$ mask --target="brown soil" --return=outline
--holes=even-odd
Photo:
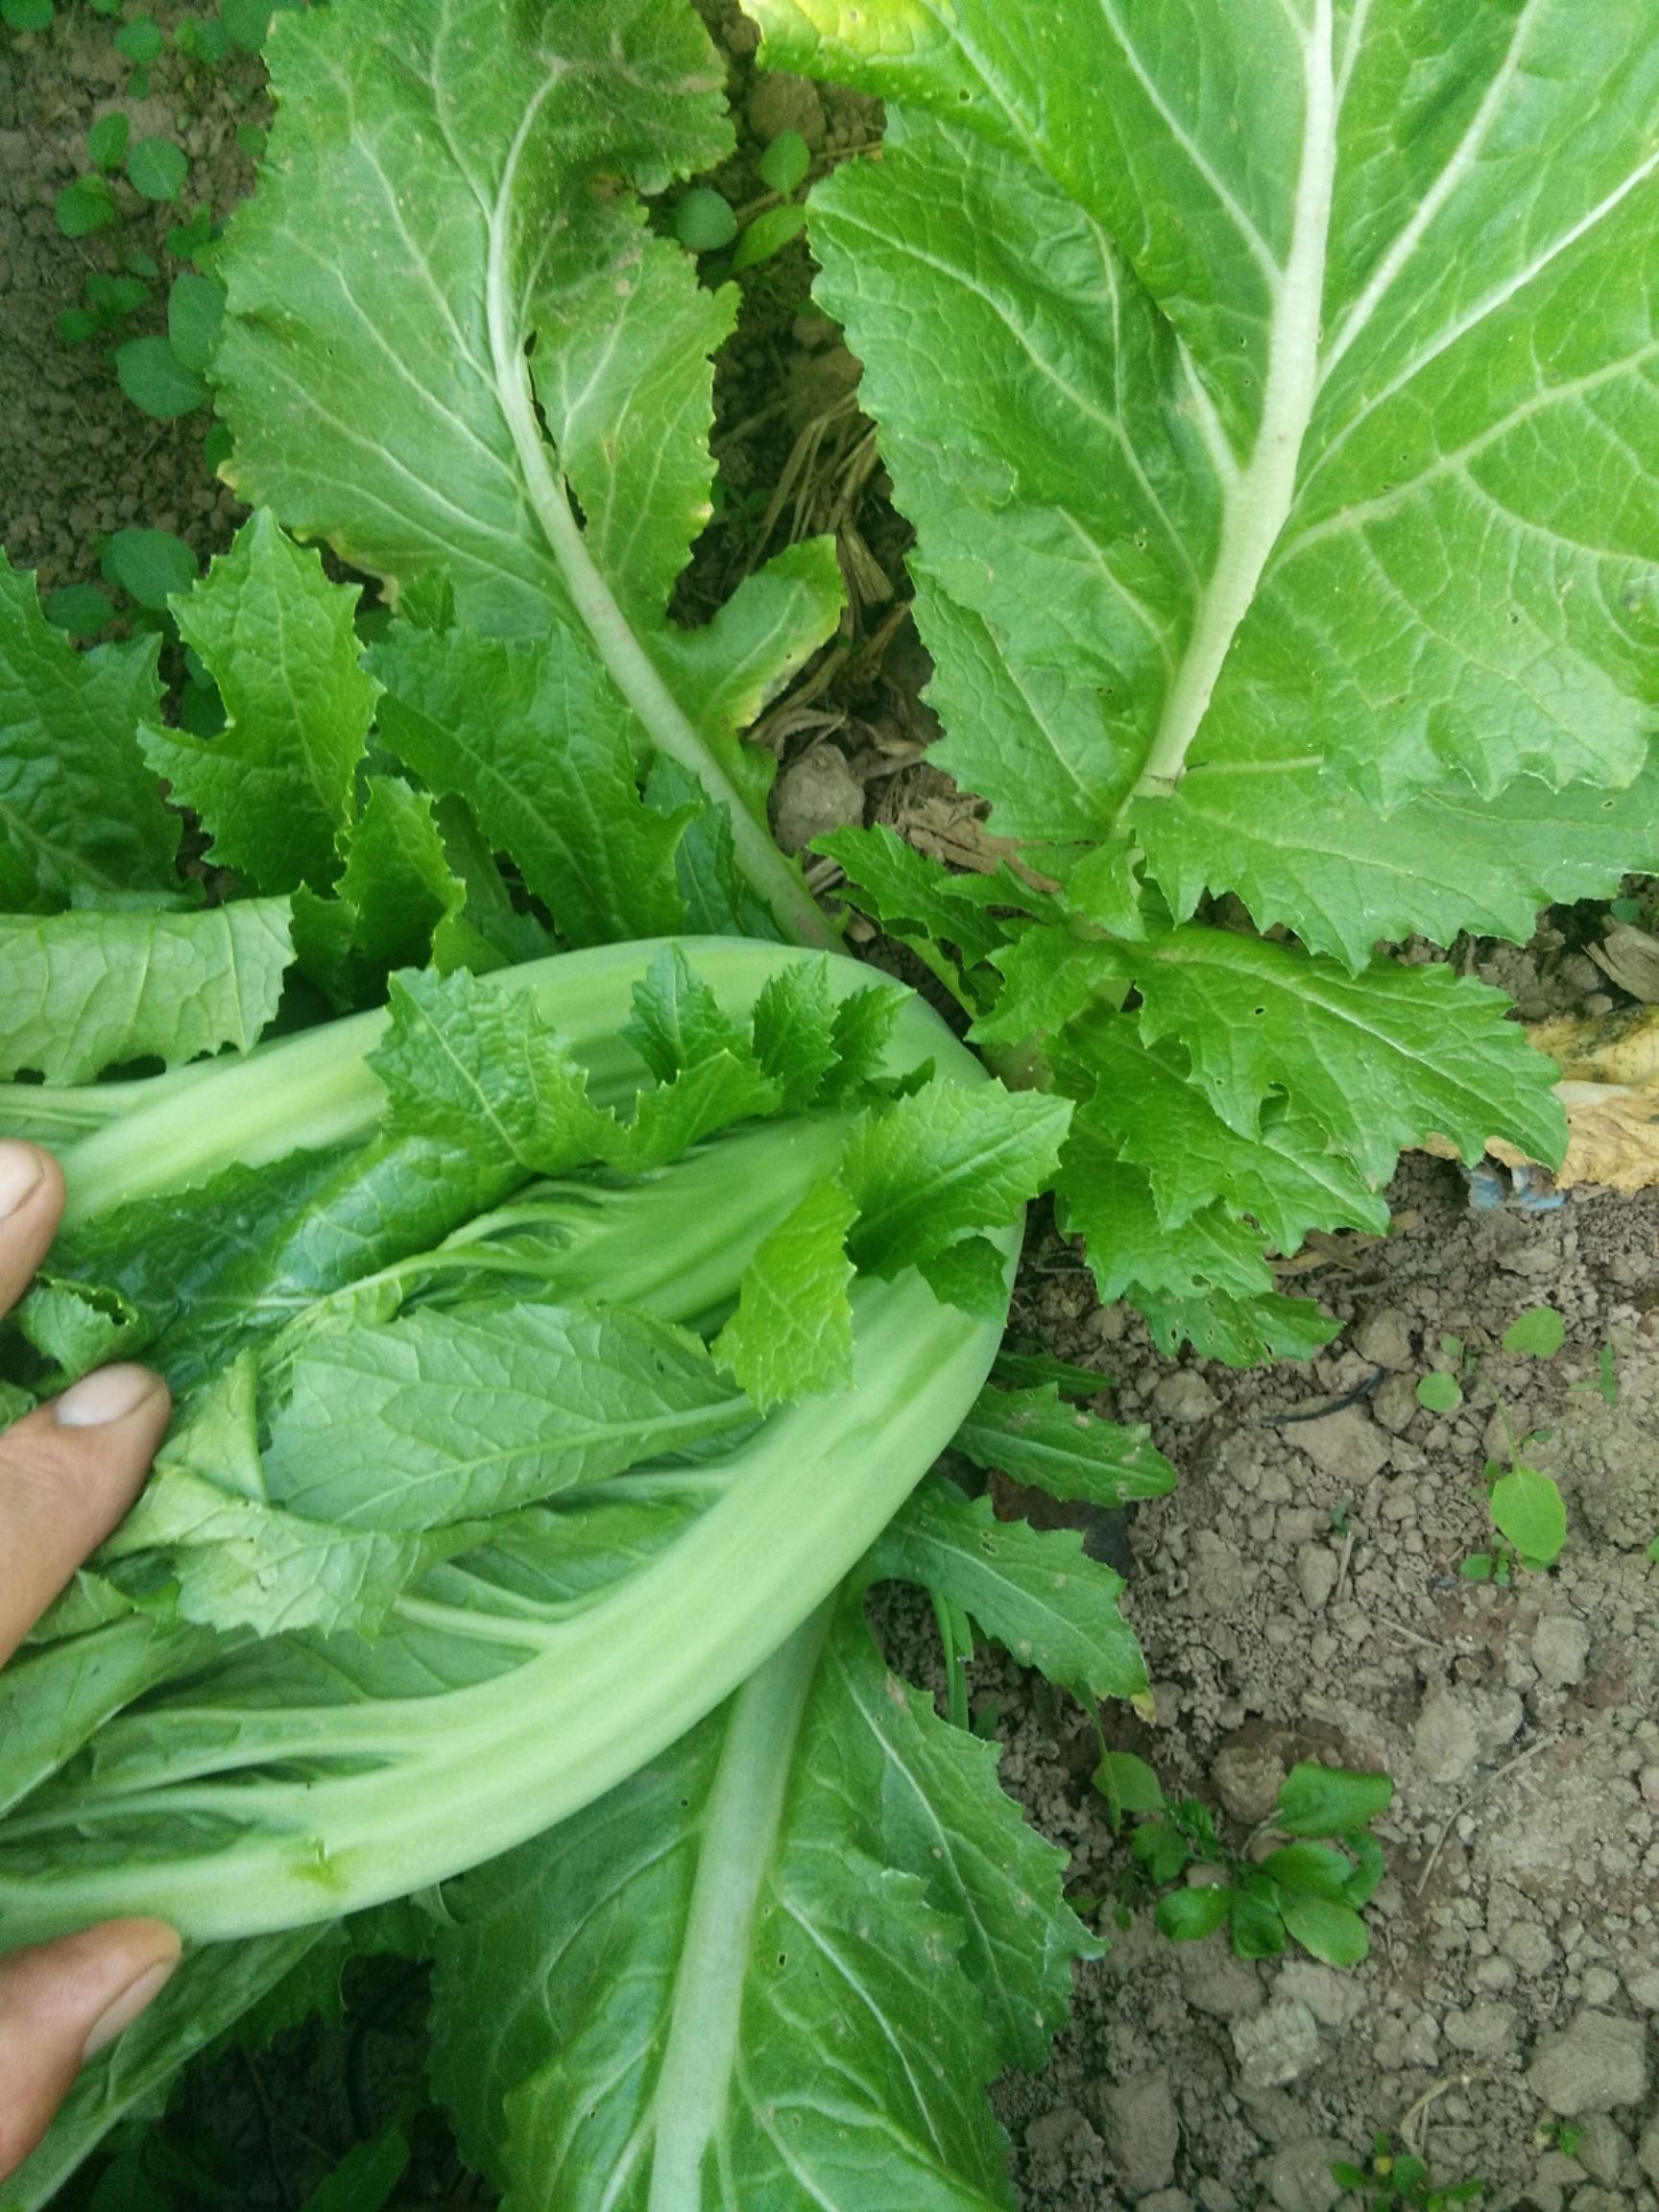
[[[1378,2128],[1423,2148],[1440,2183],[1483,2177],[1486,2206],[1604,2212],[1659,2205],[1659,2142],[1645,2029],[1659,2007],[1659,1735],[1649,1542],[1659,1527],[1659,1200],[1577,1192],[1559,1214],[1472,1213],[1457,1170],[1414,1159],[1400,1173],[1390,1238],[1328,1240],[1302,1283],[1350,1325],[1310,1366],[1245,1374],[1157,1357],[1133,1314],[1099,1310],[1073,1250],[1036,1228],[1018,1293],[1017,1329],[1114,1381],[1101,1409],[1150,1424],[1183,1476],[1177,1494],[1133,1520],[1129,1602],[1156,1684],[1156,1721],[1108,1714],[1112,1741],[1153,1761],[1168,1791],[1199,1795],[1242,1844],[1294,1759],[1330,1757],[1394,1776],[1386,1881],[1371,1908],[1372,1959],[1343,1975],[1298,1957],[1256,1966],[1098,1915],[1111,1954],[1078,1975],[1075,2018],[1046,2075],[999,2088],[1024,2212],[1300,2212],[1334,2203],[1329,2159],[1361,2154]],[[767,722],[781,761],[779,826],[792,845],[843,820],[891,821],[926,849],[971,866],[983,852],[981,811],[926,765],[926,659],[902,612],[903,538],[852,397],[856,368],[805,297],[809,269],[799,246],[757,274],[719,385],[723,510],[685,587],[687,614],[717,602],[746,565],[795,533],[834,528],[854,595],[845,632]],[[65,354],[51,328],[90,265],[113,266],[108,238],[60,239],[50,207],[125,77],[103,20],[70,10],[43,38],[0,40],[0,468],[7,552],[53,585],[94,577],[99,534],[132,523],[177,529],[204,553],[226,542],[235,509],[200,465],[201,421],[154,425],[129,407],[95,350]],[[256,2074],[229,2059],[187,2092],[186,2136],[219,2144],[236,2205],[294,2205],[353,2136],[379,2124],[417,2066],[418,1971],[370,1974],[356,2030],[286,2038]],[[1004,1778],[1072,1858],[1078,1895],[1111,1893],[1127,1861],[1089,1783],[1097,1750],[1088,1717],[990,1655],[974,1685],[998,1706]],[[1561,1479],[1571,1530],[1559,1569],[1499,1588],[1463,1579],[1461,1561],[1491,1545],[1481,1471],[1509,1426]],[[752,38],[729,0],[707,0],[732,59],[745,146],[720,180],[744,198],[760,143],[790,123],[828,157],[866,141],[877,120],[868,107],[751,72]],[[157,67],[143,127],[180,132],[221,213],[251,180],[230,133],[253,112],[254,66],[186,79],[173,58]],[[1454,955],[1514,992],[1527,1014],[1605,1006],[1607,982],[1583,955],[1591,917],[1566,913],[1529,950],[1464,946]],[[485,2204],[425,2121],[403,2203]],[[1423,1410],[1414,1389],[1452,1335],[1476,1357],[1466,1407],[1449,1418]],[[1548,1301],[1566,1317],[1568,1345],[1547,1363],[1496,1349],[1517,1311]],[[924,1616],[899,1601],[887,1610],[894,1653],[926,1674],[935,1656]],[[140,212],[130,234],[153,244],[164,223]]]

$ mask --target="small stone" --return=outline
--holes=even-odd
[[[1624,1986],[1631,2002],[1644,2011],[1659,2012],[1659,1966],[1637,1961],[1626,1970]]]
[[[1508,1957],[1528,1977],[1537,1977],[1547,1971],[1553,1960],[1554,1947],[1550,1935],[1540,1922],[1519,1919],[1507,1925],[1499,1940],[1501,1953]]]
[[[746,117],[756,137],[766,145],[788,129],[798,131],[814,151],[824,146],[826,122],[819,91],[807,79],[786,72],[760,72],[746,102]]]
[[[1300,2078],[1319,2063],[1322,2054],[1317,2025],[1311,2010],[1298,1999],[1274,1999],[1258,2014],[1233,2022],[1230,2032],[1243,2082],[1252,2087],[1272,2088]]]
[[[1223,1744],[1214,1757],[1210,1771],[1212,1783],[1223,1807],[1232,1817],[1245,1825],[1256,1825],[1272,1812],[1288,1769],[1272,1742],[1246,1739]]]
[[[1266,2001],[1257,1967],[1252,1962],[1236,1958],[1222,1934],[1199,1943],[1181,1945],[1177,1952],[1177,1962],[1186,2001],[1193,2009],[1214,2018],[1231,2021],[1260,2011]]]
[[[1462,1781],[1474,1768],[1479,1755],[1479,1730],[1474,1714],[1445,1688],[1432,1691],[1422,1707],[1412,1732],[1413,1758],[1420,1772],[1431,1783],[1450,1785]]]
[[[1352,1334],[1353,1347],[1359,1357],[1373,1365],[1398,1372],[1413,1368],[1414,1357],[1407,1315],[1396,1309],[1382,1309],[1366,1314],[1355,1325]]]
[[[778,842],[787,854],[799,853],[812,838],[841,827],[862,824],[865,801],[864,790],[836,745],[826,742],[814,745],[779,774],[773,796],[773,828]]]
[[[1591,1967],[1582,1974],[1579,1995],[1584,2006],[1597,2008],[1606,2008],[1617,1998],[1620,1984],[1618,1976],[1606,1967]]]
[[[1510,2048],[1515,2041],[1518,2020],[1517,2010],[1513,2006],[1492,2002],[1475,2002],[1464,2010],[1449,2012],[1443,2020],[1443,2032],[1448,2043],[1457,2050],[1480,2057],[1493,2057]]]
[[[1589,1632],[1584,1622],[1570,1614],[1550,1614],[1540,1621],[1530,1641],[1530,1658],[1541,1678],[1551,1687],[1562,1689],[1575,1686],[1583,1680],[1590,1646]]]
[[[1386,1464],[1389,1452],[1388,1438],[1358,1409],[1351,1407],[1314,1419],[1286,1426],[1285,1434],[1323,1472],[1352,1493],[1363,1488]]]
[[[1419,1409],[1414,1378],[1409,1375],[1391,1375],[1378,1386],[1371,1401],[1373,1418],[1393,1435],[1402,1435],[1410,1425]]]
[[[1238,2212],[1238,2200],[1224,2182],[1214,2176],[1203,2176],[1197,2182],[1197,2200],[1202,2212]]]
[[[1097,2140],[1084,2114],[1072,2105],[1061,2104],[1028,2123],[1023,2132],[1023,2145],[1037,2157],[1058,2161],[1094,2146]]]
[[[1339,2201],[1343,2192],[1332,2174],[1333,2164],[1344,2155],[1340,2147],[1323,2139],[1313,2138],[1281,2148],[1264,2164],[1260,2175],[1265,2201],[1279,2212],[1327,2212]]]
[[[1192,2199],[1183,2190],[1175,2188],[1159,2191],[1140,2200],[1140,2212],[1196,2212]]]
[[[1659,1815],[1659,1765],[1645,1765],[1638,1774],[1638,1786],[1645,1804],[1649,1811]]]
[[[1321,1612],[1334,1590],[1338,1573],[1338,1560],[1327,1546],[1308,1542],[1297,1549],[1294,1560],[1294,1573],[1299,1594],[1311,1612]]]
[[[1365,1995],[1352,1976],[1310,1960],[1292,1960],[1281,1968],[1275,1983],[1274,1997],[1300,1999],[1321,2025],[1337,2031],[1351,2026],[1364,2007]]]
[[[1178,2119],[1168,2076],[1159,2069],[1106,2090],[1100,2104],[1105,2141],[1124,2194],[1134,2200],[1172,2185],[1180,2136]]]
[[[1152,1403],[1155,1411],[1169,1421],[1184,1424],[1195,1424],[1206,1419],[1216,1410],[1219,1403],[1214,1391],[1202,1376],[1190,1370],[1181,1369],[1165,1376],[1153,1390]]]
[[[1565,2029],[1539,2036],[1527,2073],[1528,2083],[1547,2109],[1568,2120],[1640,2103],[1646,2083],[1646,2036],[1640,2022],[1586,2008]]]
[[[1619,2184],[1632,2156],[1631,2144],[1606,2114],[1595,2114],[1581,2125],[1575,2142],[1574,2154],[1592,2180],[1613,2186]]]
[[[1637,2146],[1637,2161],[1645,2176],[1659,2187],[1659,2118],[1655,2118],[1645,2127]]]
[[[1594,2183],[1575,2192],[1571,2200],[1571,2212],[1629,2212],[1629,2200],[1623,2196]]]

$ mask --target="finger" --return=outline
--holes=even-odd
[[[152,1919],[111,1921],[54,1942],[16,1951],[0,1960],[0,2179],[11,2174],[36,2146],[84,2062],[113,2040],[158,1992],[180,1960],[180,1939],[169,1926]]]
[[[119,1364],[94,1371],[0,1434],[0,1662],[7,1658],[86,1556],[117,1524],[139,1489],[167,1425],[171,1402],[162,1379],[140,1367]]]
[[[0,1313],[9,1310],[21,1294],[43,1259],[57,1228],[64,1198],[63,1175],[55,1158],[39,1147],[14,1140],[0,1140]]]

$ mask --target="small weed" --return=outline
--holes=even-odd
[[[1382,1853],[1368,1825],[1392,1800],[1390,1778],[1300,1763],[1286,1778],[1271,1816],[1258,1834],[1279,1833],[1292,1839],[1259,1858],[1235,1852],[1218,1838],[1210,1811],[1197,1799],[1167,1801],[1152,1768],[1132,1754],[1104,1750],[1094,1783],[1106,1800],[1115,1833],[1128,1815],[1141,1816],[1129,1842],[1133,1870],[1122,1887],[1121,1906],[1142,1903],[1159,1891],[1155,1923],[1173,1941],[1200,1940],[1226,1924],[1237,1955],[1253,1959],[1282,1955],[1290,1937],[1329,1965],[1356,1964],[1368,1954],[1368,1940],[1359,1913],[1383,1875]],[[1190,1875],[1207,1868],[1220,1878],[1194,1884]]]
[[[1554,1564],[1566,1541],[1566,1517],[1559,1488],[1551,1478],[1527,1463],[1523,1455],[1539,1431],[1516,1437],[1501,1400],[1496,1410],[1508,1444],[1506,1460],[1488,1460],[1483,1470],[1493,1524],[1502,1542],[1466,1559],[1459,1570],[1464,1578],[1508,1586],[1518,1569],[1543,1573]],[[1479,1356],[1456,1334],[1440,1337],[1440,1353],[1453,1366],[1425,1373],[1417,1384],[1418,1402],[1430,1410],[1450,1414],[1463,1405],[1468,1388],[1485,1380]],[[1515,1317],[1501,1339],[1503,1351],[1546,1361],[1556,1356],[1565,1341],[1565,1323],[1557,1309],[1540,1305]],[[1609,1355],[1600,1371],[1617,1390]]]
[[[1469,2203],[1484,2192],[1485,2181],[1472,2178],[1452,2185],[1433,2184],[1426,2162],[1412,2153],[1395,2151],[1386,2132],[1374,2137],[1370,2159],[1363,2169],[1344,2160],[1334,2163],[1331,2174],[1345,2191],[1357,2194],[1370,2212],[1450,2212],[1451,2207]]]
[[[811,165],[810,150],[801,132],[788,129],[767,145],[758,163],[759,180],[769,188],[760,198],[739,211],[721,192],[706,186],[694,187],[684,196],[673,212],[672,228],[683,245],[699,255],[722,254],[721,262],[709,266],[708,275],[714,280],[757,265],[776,253],[805,228],[805,207],[795,196],[807,180]]]

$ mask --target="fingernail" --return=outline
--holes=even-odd
[[[41,1156],[33,1146],[13,1140],[0,1141],[0,1218],[7,1217],[21,1208],[40,1184],[44,1170]]]
[[[83,2050],[83,2062],[88,2061],[107,2047],[131,2025],[165,1985],[180,1962],[176,1956],[152,1966],[143,1973],[107,2008],[88,2033]]]
[[[54,1410],[57,1424],[70,1428],[92,1427],[115,1422],[133,1412],[158,1386],[158,1379],[150,1371],[134,1364],[121,1364],[100,1369],[81,1379],[57,1400]]]

